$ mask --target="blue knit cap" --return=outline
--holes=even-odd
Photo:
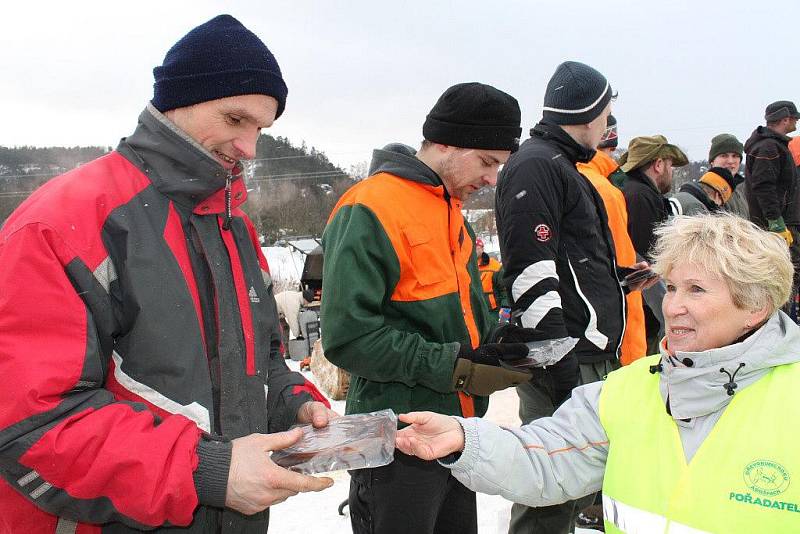
[[[161,66],[155,67],[153,71],[155,80],[152,104],[161,112],[221,98],[250,94],[263,94],[275,98],[278,103],[276,119],[283,113],[288,92],[275,57],[258,37],[230,15],[220,15],[188,32],[168,51]]]

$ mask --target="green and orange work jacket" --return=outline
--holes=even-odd
[[[475,347],[488,341],[493,325],[484,296],[474,250],[474,233],[461,214],[462,202],[449,196],[436,173],[413,156],[377,149],[373,155],[374,174],[347,190],[332,211],[321,242],[324,250],[323,295],[321,314],[322,342],[327,359],[352,374],[345,413],[363,413],[391,407],[396,413],[423,410],[460,416],[484,415],[488,405],[488,397],[471,396],[453,391],[453,371],[460,343]]]

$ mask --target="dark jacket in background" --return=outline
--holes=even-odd
[[[724,210],[746,219],[750,220],[749,209],[746,195],[745,186],[743,185],[744,177],[738,173],[734,177],[734,179],[739,181],[739,185],[735,188],[732,196],[724,206]]]
[[[796,184],[797,177],[795,164],[788,147],[789,137],[780,134],[764,126],[758,126],[744,145],[746,155],[745,170],[745,186],[751,220],[762,227],[768,229],[768,221],[783,218],[785,224],[800,225],[800,212],[798,204],[798,194],[800,190]]]
[[[628,178],[624,183],[622,190],[626,200],[628,212],[628,230],[636,252],[650,262],[649,252],[655,241],[653,232],[655,227],[666,220],[672,214],[667,198],[662,195],[650,179],[642,171],[640,167],[627,173]]]
[[[574,351],[580,364],[617,358],[625,323],[624,295],[617,277],[613,244],[602,199],[588,180],[577,171],[575,163],[589,161],[595,152],[579,146],[561,127],[543,121],[533,128],[531,136],[508,161],[498,181],[496,201],[497,224],[505,273],[505,284],[511,291],[513,313],[519,317],[523,326],[537,328],[552,338],[570,336],[580,339]]]

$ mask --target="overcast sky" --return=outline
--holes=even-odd
[[[452,84],[467,81],[487,82],[517,97],[523,110],[523,139],[540,116],[544,89],[556,66],[564,60],[584,61],[604,73],[619,96],[613,107],[623,144],[633,136],[661,133],[685,149],[694,161],[706,158],[710,138],[720,132],[731,132],[744,141],[763,118],[764,105],[778,99],[800,100],[797,35],[800,18],[800,2],[740,0],[604,1],[569,0],[485,1],[307,1],[239,0],[226,2],[165,0],[49,2],[19,0],[5,3],[0,18],[0,103],[0,146],[114,145],[134,129],[138,114],[152,95],[152,68],[160,64],[167,49],[190,29],[221,13],[231,13],[262,38],[277,57],[289,89],[286,112],[268,132],[316,147],[344,168],[370,158],[371,149],[396,140],[418,146],[425,115],[441,93]]]

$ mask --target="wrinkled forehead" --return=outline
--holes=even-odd
[[[725,280],[721,270],[717,265],[706,261],[711,251],[707,250],[700,251],[695,249],[692,253],[679,254],[678,256],[666,259],[657,265],[652,266],[666,281],[674,283],[678,282],[683,279],[704,280]]]
[[[256,124],[260,127],[264,128],[269,126],[273,123],[277,111],[278,103],[275,98],[265,95],[245,95],[224,98],[211,101],[219,113],[236,116],[238,118],[244,119]]]

